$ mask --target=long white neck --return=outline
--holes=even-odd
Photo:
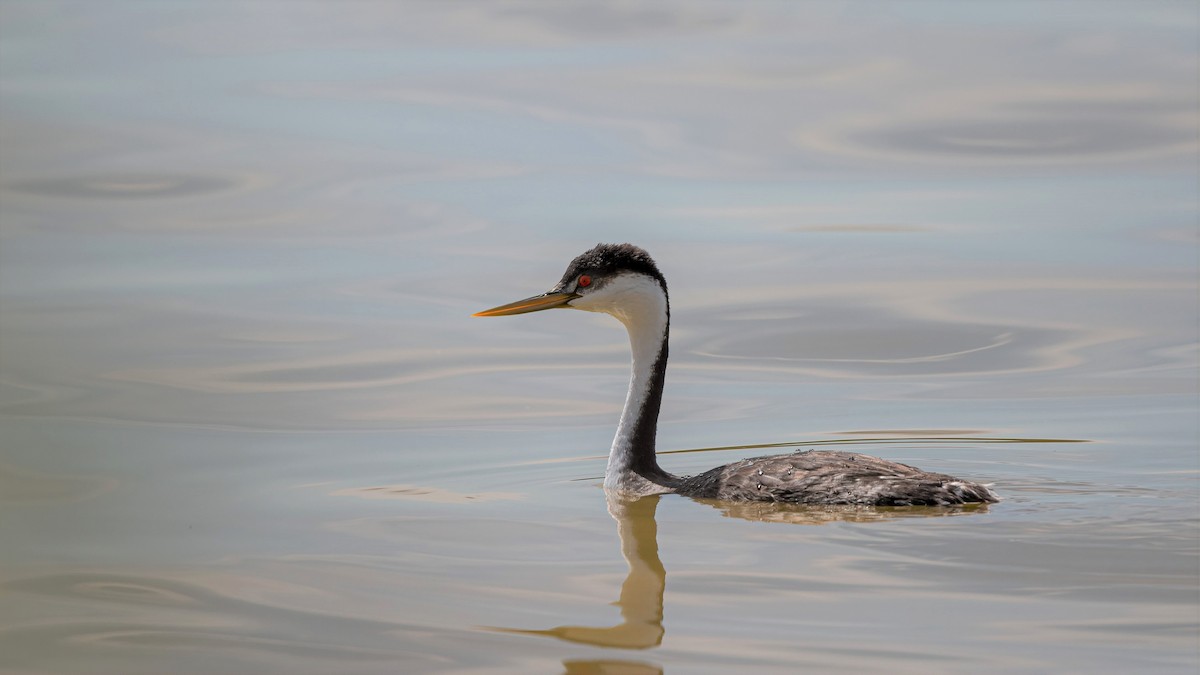
[[[676,479],[659,468],[655,456],[656,429],[665,377],[669,328],[669,303],[665,292],[655,280],[638,275],[622,286],[619,300],[608,310],[626,326],[630,339],[632,355],[631,376],[626,400],[617,431],[609,455],[604,484],[606,489],[644,494],[656,491],[667,492]],[[653,486],[661,486],[663,490],[655,490]]]

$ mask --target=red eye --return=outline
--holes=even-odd
[[[581,275],[578,280],[578,287],[586,287],[590,285],[592,281],[591,277],[587,275]]]

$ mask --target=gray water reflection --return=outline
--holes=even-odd
[[[115,486],[111,479],[103,476],[69,475],[31,471],[0,463],[0,501],[12,504],[31,503],[68,503],[87,500],[99,495]]]
[[[468,423],[546,414],[575,418],[605,412],[590,392],[565,389],[563,376],[593,378],[617,388],[624,377],[623,348],[616,330],[581,335],[580,344],[547,343],[481,347],[462,344],[467,327],[449,329],[442,346],[390,347],[395,335],[385,330],[317,320],[277,321],[173,303],[136,307],[122,301],[111,308],[9,306],[7,338],[24,356],[6,368],[7,410],[12,414],[263,428],[301,428],[313,415],[295,415],[296,410],[324,410],[319,425],[406,427],[431,421]],[[1054,307],[1089,306],[1095,293],[1118,303],[1117,291],[1127,291],[1130,314],[1155,311],[1144,295],[1180,293],[1171,285],[1140,286],[1118,282],[1021,284],[974,282],[946,285],[896,283],[835,289],[818,287],[785,293],[765,288],[749,291],[770,301],[689,306],[686,298],[674,312],[681,326],[671,369],[694,378],[753,373],[776,378],[922,378],[932,396],[939,389],[1027,395],[1040,388],[1086,387],[1089,393],[1175,390],[1192,387],[1186,379],[1173,376],[1196,358],[1194,347],[1178,331],[1152,332],[1126,324],[1026,318],[1005,323],[975,318],[982,303],[1009,307],[1035,292],[1054,300]],[[540,382],[530,390],[555,391],[551,395],[499,394],[502,389],[524,380]],[[1120,362],[1125,377],[1097,381],[1088,370]],[[409,330],[447,331],[435,322],[413,318]],[[191,366],[169,357],[178,349],[192,349]],[[81,355],[79,361],[48,358],[64,351]],[[95,361],[108,361],[109,370],[87,372]],[[702,332],[691,329],[702,317],[712,317]],[[964,376],[993,375],[988,381],[968,382]],[[68,324],[87,330],[62,332]],[[1040,374],[1038,381],[1015,376]],[[606,402],[619,405],[616,392]],[[970,315],[957,307],[974,306]]]
[[[856,141],[869,147],[913,157],[1000,162],[1014,160],[1073,161],[1097,155],[1155,154],[1174,151],[1187,151],[1194,146],[1190,128],[1173,120],[1189,105],[1173,105],[1168,101],[1148,101],[1148,108],[1163,107],[1167,113],[1154,116],[1131,116],[1120,100],[1100,102],[1100,115],[1092,106],[1096,101],[1042,101],[1030,100],[1008,106],[1025,111],[1022,116],[967,120],[958,117],[937,119],[863,133]],[[1052,109],[1058,115],[1037,117],[1030,112]]]
[[[628,567],[628,572],[615,605],[620,608],[622,623],[610,627],[563,626],[542,630],[535,630],[494,627],[490,629],[514,634],[551,637],[570,642],[625,649],[648,649],[660,646],[664,634],[663,611],[666,571],[659,557],[655,513],[659,500],[658,495],[631,501],[613,496],[608,496],[608,511],[617,524],[622,554]]]
[[[16,182],[9,185],[10,189],[48,197],[75,199],[153,199],[192,196],[224,191],[237,187],[235,182],[225,178],[210,176],[167,175],[152,173],[148,174],[122,174],[82,177],[66,177],[33,181]]]
[[[884,375],[997,372],[1056,367],[1049,354],[1081,339],[1068,331],[1025,327],[1016,332],[1013,327],[941,323],[914,317],[881,317],[883,313],[817,306],[808,308],[807,316],[798,321],[758,319],[753,333],[740,333],[705,345],[696,350],[697,354],[718,358],[733,358],[807,362],[825,370],[857,375],[873,374]]]
[[[0,631],[0,665],[24,671],[39,671],[49,668],[61,671],[87,670],[130,673],[173,672],[198,669],[208,672],[236,670],[263,659],[277,667],[309,669],[319,662],[329,668],[360,667],[365,663],[404,663],[413,668],[428,669],[454,663],[463,668],[482,663],[468,654],[455,655],[452,645],[464,636],[461,632],[432,629],[428,626],[369,620],[318,612],[299,611],[241,599],[252,579],[233,581],[229,588],[215,589],[200,584],[143,576],[96,573],[68,573],[26,578],[5,582],[2,587],[12,603],[25,605],[24,597],[41,597],[73,609],[76,614]],[[98,659],[107,664],[100,670],[90,666]]]
[[[509,634],[543,637],[607,648],[642,650],[661,647],[666,630],[663,620],[667,571],[659,556],[658,527],[655,517],[661,496],[629,499],[607,494],[608,512],[616,522],[622,554],[628,569],[615,605],[620,608],[621,623],[607,627],[563,625],[547,629],[526,629],[502,627],[486,627],[491,630]],[[699,499],[694,501],[711,505],[721,511],[724,516],[759,522],[784,523],[795,525],[820,525],[839,522],[867,523],[902,518],[925,518],[988,513],[987,505],[972,505],[960,507],[905,507],[819,506],[767,503],[735,503]],[[768,579],[751,573],[738,577],[725,574],[711,580],[708,585],[722,593],[787,592],[797,580]],[[656,672],[657,666],[638,661],[607,659],[563,661],[568,672]],[[681,586],[686,594],[694,585],[705,586],[705,579],[692,575]],[[821,584],[823,591],[830,592],[832,585]]]
[[[57,673],[274,672],[812,672],[1194,672],[1197,664],[1197,198],[1197,16],[1190,2],[964,2],[504,3],[0,1],[0,585],[0,671]],[[743,508],[663,498],[654,510],[661,566],[670,570],[657,647],[635,651],[477,629],[481,626],[611,626],[625,567],[596,483],[628,383],[627,341],[616,323],[568,315],[482,326],[468,315],[488,302],[545,286],[571,257],[598,241],[631,241],[650,250],[671,283],[673,348],[659,439],[673,470],[690,474],[748,453],[734,446],[851,444],[883,457],[993,482],[1006,500],[972,517],[901,517]],[[629,615],[653,630],[653,605]]]

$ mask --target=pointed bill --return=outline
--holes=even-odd
[[[521,314],[565,306],[570,301],[580,296],[573,293],[552,292],[524,299],[475,313],[473,316],[481,317],[488,316],[501,316]]]

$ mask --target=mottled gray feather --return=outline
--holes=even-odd
[[[885,506],[927,505],[932,506],[998,502],[997,496],[985,486],[943,474],[926,472],[911,466],[857,453],[826,451],[807,451],[790,454],[750,458],[715,468],[699,475],[682,479],[674,491],[687,496],[738,501],[786,502],[804,504],[847,504]]]

